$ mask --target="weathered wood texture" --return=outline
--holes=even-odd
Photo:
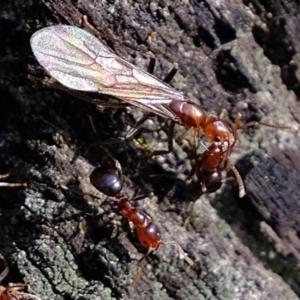
[[[119,221],[110,205],[101,206],[99,200],[79,196],[60,187],[66,185],[85,192],[96,193],[90,186],[87,177],[93,166],[111,163],[105,152],[95,149],[85,154],[88,145],[97,139],[90,126],[88,116],[92,115],[100,140],[123,134],[144,112],[134,108],[117,110],[109,109],[99,110],[68,95],[38,86],[27,80],[27,73],[44,76],[30,49],[29,40],[32,33],[43,27],[61,23],[79,26],[82,14],[86,14],[93,25],[107,37],[114,37],[114,41],[108,41],[118,55],[142,68],[147,66],[147,52],[151,50],[159,59],[154,75],[161,78],[169,71],[171,59],[179,64],[179,72],[170,84],[185,93],[208,111],[219,114],[224,107],[232,120],[238,111],[243,114],[243,120],[261,120],[266,122],[296,125],[299,121],[299,37],[300,28],[299,9],[297,1],[124,1],[45,1],[9,1],[0,7],[1,56],[0,81],[1,98],[0,121],[0,143],[1,173],[13,168],[12,180],[29,181],[29,189],[0,188],[0,251],[11,265],[11,281],[19,281],[22,274],[30,281],[29,289],[44,299],[286,299],[298,299],[300,292],[299,271],[300,255],[299,132],[290,130],[274,130],[262,127],[240,133],[238,144],[232,157],[245,180],[247,196],[239,200],[236,183],[229,180],[217,194],[200,196],[198,185],[185,182],[190,170],[190,161],[180,145],[176,145],[173,153],[145,164],[141,169],[135,168],[144,151],[131,140],[113,147],[113,152],[122,164],[124,173],[142,192],[153,191],[156,197],[138,202],[161,228],[164,242],[176,240],[196,263],[192,268],[180,260],[175,247],[165,244],[148,260],[140,281],[134,288],[130,283],[135,274],[137,261],[144,253],[134,238]],[[154,118],[137,137],[143,137],[149,147],[165,147],[167,126],[165,121]],[[185,229],[182,225],[189,201],[196,201],[190,225]],[[147,38],[152,32],[156,33],[151,42]]]

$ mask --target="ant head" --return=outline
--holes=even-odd
[[[115,196],[121,192],[123,185],[122,177],[119,171],[115,169],[109,169],[102,167],[98,167],[94,169],[90,175],[90,181],[95,188],[101,192],[108,196]]]

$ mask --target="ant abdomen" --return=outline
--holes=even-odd
[[[137,234],[139,241],[142,245],[144,247],[147,249],[152,249],[156,250],[159,246],[161,242],[161,236],[160,232],[158,228],[154,223],[150,222],[149,222],[145,228],[141,228],[137,230]]]
[[[206,114],[203,109],[196,104],[190,101],[186,101],[174,100],[169,105],[170,109],[179,117],[182,123],[185,127],[192,128],[190,127],[196,128],[200,128],[205,123],[206,119]]]

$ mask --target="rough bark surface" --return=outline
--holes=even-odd
[[[17,282],[24,276],[29,280],[29,292],[45,299],[299,299],[300,292],[299,187],[300,183],[299,142],[299,130],[274,130],[264,127],[240,132],[238,143],[232,158],[245,181],[247,196],[239,200],[236,181],[228,181],[215,195],[200,195],[198,183],[186,181],[192,166],[184,147],[176,143],[172,153],[145,163],[140,169],[136,165],[145,151],[142,146],[146,145],[149,149],[166,148],[167,121],[154,118],[135,138],[114,146],[112,150],[121,163],[128,182],[125,192],[132,193],[135,188],[145,193],[152,191],[156,196],[139,201],[138,206],[146,210],[161,229],[164,242],[177,241],[195,262],[192,268],[180,259],[176,248],[169,244],[163,244],[156,253],[148,258],[140,280],[135,287],[130,284],[136,272],[137,264],[144,251],[120,220],[113,204],[100,205],[105,197],[90,186],[88,175],[95,165],[113,165],[106,153],[97,147],[84,154],[90,143],[124,134],[145,112],[133,107],[125,109],[99,109],[61,92],[47,89],[28,80],[26,75],[46,76],[31,52],[29,41],[31,35],[38,29],[55,24],[70,24],[79,27],[82,15],[86,14],[89,20],[118,55],[141,68],[147,68],[149,50],[157,56],[155,75],[162,79],[172,66],[171,62],[177,62],[180,70],[170,84],[204,107],[208,112],[218,114],[225,108],[231,121],[239,111],[243,116],[243,122],[254,120],[296,126],[299,122],[300,112],[298,98],[300,93],[298,65],[300,61],[299,33],[300,29],[299,10],[297,1],[175,1],[84,1],[52,0],[48,1],[10,1],[0,6],[1,37],[0,72],[0,144],[1,174],[13,169],[12,176],[6,181],[28,181],[28,189],[1,187],[0,198],[0,252],[10,264],[10,281]],[[182,226],[189,202],[195,202],[188,228]],[[97,195],[100,199],[74,194],[74,190]],[[92,115],[98,136],[96,137],[89,122]],[[62,186],[67,186],[73,190],[66,190]]]

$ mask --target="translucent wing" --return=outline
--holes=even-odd
[[[76,27],[63,25],[59,25],[42,29],[33,34],[31,38],[31,46],[35,56],[39,62],[46,70],[50,75],[63,85],[71,89],[82,91],[97,92],[113,96],[139,107],[145,108],[157,114],[174,119],[174,115],[165,105],[174,100],[185,100],[182,94],[172,89],[166,84],[150,74],[139,69],[114,54],[100,41],[95,37],[86,31]]]

